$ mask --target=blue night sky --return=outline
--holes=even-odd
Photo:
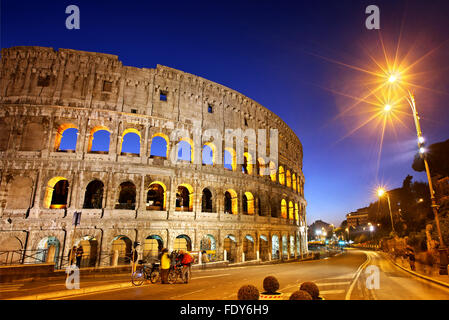
[[[380,38],[393,58],[399,39],[400,45],[399,56],[410,62],[419,61],[410,71],[420,76],[412,80],[421,87],[413,87],[421,117],[421,126],[429,144],[449,139],[449,113],[448,109],[449,87],[448,1],[364,1],[358,0],[322,1],[157,1],[30,1],[2,0],[1,5],[1,47],[35,45],[116,54],[124,65],[154,68],[158,63],[200,76],[231,88],[255,100],[280,116],[294,131],[302,142],[304,151],[305,197],[307,201],[307,219],[309,224],[318,219],[337,224],[344,220],[346,214],[375,200],[373,189],[381,182],[389,188],[399,187],[408,173],[418,180],[424,180],[425,176],[412,170],[411,165],[416,147],[416,134],[409,110],[404,105],[402,115],[386,127],[381,156],[379,150],[382,127],[372,122],[351,134],[352,130],[369,118],[372,105],[363,102],[348,110],[356,102],[352,97],[361,97],[373,82],[370,75],[331,61],[332,60],[366,69],[379,71],[374,61],[385,64]],[[372,4],[380,6],[381,32],[365,28],[365,8]],[[72,3],[80,7],[80,30],[65,29],[65,8]],[[425,59],[417,60],[433,49]]]

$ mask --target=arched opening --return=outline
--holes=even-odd
[[[272,182],[276,182],[277,179],[276,174],[277,176],[276,171],[276,166],[274,162],[270,161],[269,164],[269,166],[270,178]]]
[[[85,193],[84,200],[83,208],[88,209],[101,209],[102,207],[103,198],[104,186],[103,182],[102,182],[98,180],[93,180],[87,185]]]
[[[253,171],[252,159],[251,155],[247,152],[245,152],[244,155],[243,160],[244,162],[242,167],[242,171],[244,174],[248,174],[251,175]]]
[[[130,264],[132,257],[132,241],[127,237],[123,235],[119,235],[114,238],[112,242],[112,256],[114,256],[114,252],[117,251],[118,261],[118,265],[121,265]]]
[[[295,203],[295,221],[298,222],[299,222],[299,210],[298,203]]]
[[[224,168],[231,171],[235,171],[236,169],[236,155],[235,150],[228,148],[226,148],[224,152]]]
[[[50,236],[40,240],[37,247],[37,251],[35,263],[55,263],[55,268],[58,268],[60,245],[59,241],[55,236]]]
[[[47,186],[46,191],[44,198],[44,207],[47,208],[56,209],[67,208],[67,202],[69,189],[69,185],[68,180],[62,177],[55,177],[50,179]]]
[[[294,236],[290,235],[290,255],[293,256],[295,255],[295,241]]]
[[[88,152],[93,153],[103,154],[107,154],[109,152],[110,140],[111,131],[106,127],[104,126],[96,126],[91,130],[89,138],[88,147]]]
[[[211,191],[207,188],[204,188],[202,192],[202,212],[213,212],[213,206],[212,195]]]
[[[286,186],[290,188],[291,188],[291,174],[290,170],[287,170],[286,173]]]
[[[223,248],[226,252],[227,257],[226,257],[229,262],[235,262],[236,257],[237,245],[235,236],[231,235],[227,235],[224,240],[223,247]]]
[[[80,267],[95,267],[97,261],[98,251],[98,242],[94,237],[90,236],[84,236],[76,241],[74,244],[78,247],[82,246],[83,252]]]
[[[115,209],[117,209],[134,210],[136,205],[136,188],[135,186],[132,182],[128,181],[120,184],[119,189],[119,195],[118,202],[115,207]]]
[[[205,165],[214,165],[215,163],[215,159],[216,149],[214,144],[209,142],[203,146],[202,155],[202,164]]]
[[[253,260],[255,259],[254,252],[254,240],[252,236],[248,235],[246,235],[243,242],[243,251],[245,255],[245,261]]]
[[[259,242],[259,258],[263,261],[267,261],[269,258],[269,253],[268,240],[266,236],[262,235],[260,235]]]
[[[287,203],[284,198],[283,200],[282,198],[281,205],[281,217],[286,219],[287,217]]]
[[[140,154],[140,150],[141,136],[139,131],[135,129],[131,128],[125,130],[122,136],[121,150],[120,154],[123,155],[138,155]]]
[[[238,212],[238,205],[237,194],[235,190],[231,189],[230,189],[225,192],[224,199],[224,213],[231,214],[237,214]]]
[[[143,247],[143,259],[148,261],[150,260],[157,259],[159,254],[163,248],[163,242],[162,238],[158,235],[150,235],[144,240]]]
[[[190,185],[186,184],[181,184],[183,185],[178,186],[176,196],[176,211],[193,211],[193,189]]]
[[[192,251],[192,245],[190,237],[184,234],[180,235],[178,235],[174,241],[174,247],[173,245],[174,250],[178,251],[181,250],[188,251]]]
[[[200,244],[200,249],[201,251],[205,251],[209,258],[209,261],[215,261],[216,259],[216,242],[215,238],[212,235],[208,234],[202,237]]]
[[[166,186],[162,182],[156,181],[150,184],[147,194],[146,206],[146,210],[149,210],[162,211],[166,210]]]
[[[294,209],[292,201],[289,202],[288,211],[288,218],[291,220],[295,219],[294,218]]]
[[[278,207],[279,205],[277,201],[278,200],[273,199],[270,201],[270,205],[271,217],[276,217],[276,218],[278,217],[278,213],[279,209]]]
[[[243,214],[252,215],[254,214],[254,198],[251,192],[245,192],[243,196],[243,201],[242,206],[243,204]]]
[[[183,162],[193,162],[194,158],[193,146],[193,142],[191,139],[187,138],[183,138],[178,142],[177,147],[177,160]]]
[[[280,249],[279,238],[277,235],[273,235],[272,238],[272,258],[273,260],[280,259]]]
[[[293,173],[292,178],[292,186],[294,191],[298,190],[297,189],[297,186],[296,175],[297,174]]]
[[[279,166],[279,172],[278,170],[279,174],[278,172],[279,179],[278,179],[280,184],[283,185],[285,185],[285,177],[284,168],[281,166]]]
[[[64,152],[71,152],[76,150],[76,146],[78,134],[78,128],[74,124],[68,123],[60,125],[56,133],[54,149],[55,151]]]
[[[157,157],[162,158],[168,159],[169,147],[168,149],[169,141],[168,137],[164,134],[160,133],[157,133],[153,135],[150,149],[150,157],[153,158]]]
[[[288,240],[286,235],[283,235],[282,238],[282,254],[284,258],[284,259],[288,258]]]

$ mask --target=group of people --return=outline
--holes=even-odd
[[[80,247],[74,246],[73,247],[73,248],[69,250],[68,259],[69,261],[69,265],[73,265],[75,263],[78,268],[80,268],[81,264],[82,257],[84,253],[84,251],[82,245],[78,246]]]
[[[184,283],[188,283],[190,279],[191,275],[191,265],[194,261],[193,256],[188,252],[183,250],[175,251],[170,254],[168,248],[163,248],[160,254],[160,266],[161,284],[168,284],[168,276],[172,265],[178,267],[182,267],[181,271],[182,279]]]

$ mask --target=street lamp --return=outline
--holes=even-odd
[[[378,188],[377,193],[380,199],[383,195],[386,195],[387,198],[390,215],[392,228],[392,231],[395,236],[396,233],[394,227],[392,212],[391,207],[390,198],[388,193],[382,188]]]
[[[440,266],[439,275],[448,275],[447,265],[448,267],[448,259],[447,250],[444,244],[442,235],[440,227],[438,212],[438,205],[435,198],[434,193],[431,177],[430,170],[426,157],[426,149],[424,148],[424,144],[425,140],[422,133],[419,121],[418,111],[417,111],[415,99],[413,95],[409,89],[406,99],[411,107],[416,129],[417,133],[418,146],[420,155],[424,163],[429,186],[429,188],[431,199],[431,206],[434,214],[439,240]],[[392,74],[388,79],[388,82],[392,84],[397,81],[398,77]]]

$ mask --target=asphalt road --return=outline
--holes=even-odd
[[[320,295],[327,300],[432,300],[449,300],[449,290],[442,287],[417,278],[398,268],[377,252],[365,252],[357,250],[349,250],[342,254],[328,259],[267,265],[251,266],[194,271],[191,281],[187,284],[146,284],[140,287],[112,290],[99,293],[87,294],[71,297],[66,300],[232,300],[237,299],[237,291],[242,285],[249,284],[255,285],[261,293],[263,289],[263,279],[269,275],[273,275],[279,280],[281,292],[288,296],[299,288],[300,284],[305,281],[314,281],[320,289]]]

